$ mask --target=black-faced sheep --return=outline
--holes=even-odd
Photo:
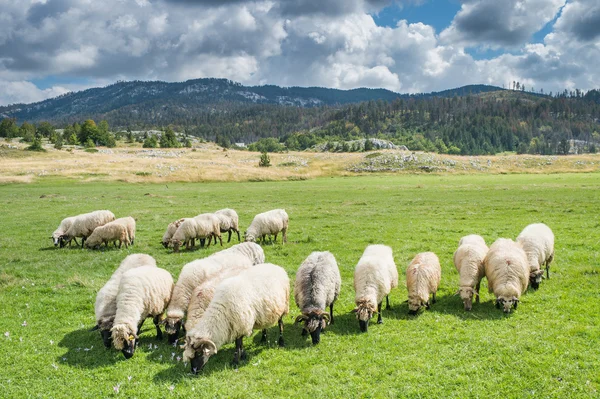
[[[54,241],[53,242],[54,246],[64,247],[65,243],[64,239],[62,237],[68,230],[71,226],[73,222],[76,218],[76,216],[68,217],[62,220],[60,224],[56,230],[52,234],[50,238]],[[74,239],[76,245],[78,245],[77,241]]]

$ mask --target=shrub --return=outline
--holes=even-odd
[[[42,146],[41,138],[37,137],[36,136],[33,140],[31,145],[26,148],[26,150],[31,151],[38,151],[43,152],[41,151],[46,151]]]
[[[150,136],[144,140],[143,144],[143,148],[157,148],[158,146],[158,142],[155,136],[152,135]]]
[[[271,167],[270,158],[267,152],[263,152],[261,155],[259,163],[259,167]]]

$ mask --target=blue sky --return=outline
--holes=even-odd
[[[380,87],[403,93],[431,92],[471,84],[491,84],[500,86],[512,80],[545,91],[599,88],[600,84],[596,66],[600,63],[600,2],[596,0],[322,0],[108,0],[90,3],[86,0],[3,0],[0,15],[0,105],[35,102],[71,91],[107,85],[119,80],[153,80],[178,81],[206,77],[228,78],[246,85],[318,86],[348,89],[359,87]]]

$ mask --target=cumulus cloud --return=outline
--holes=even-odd
[[[400,92],[417,92],[441,90],[466,84],[485,83],[499,85],[514,80],[548,91],[574,86],[587,89],[597,86],[594,68],[600,61],[598,6],[594,0],[570,1],[562,10],[551,33],[540,43],[529,43],[532,34],[556,17],[564,0],[465,0],[449,26],[441,32],[424,23],[410,23],[402,19],[393,27],[378,26],[371,15],[391,4],[418,4],[426,0],[256,0],[148,0],[96,2],[87,0],[2,1],[0,15],[0,104],[35,101],[62,93],[74,87],[58,86],[41,91],[32,83],[53,75],[64,82],[71,78],[97,83],[132,79],[173,81],[205,77],[224,77],[246,84],[276,84],[286,86],[321,86],[348,89],[358,87],[381,87]],[[474,60],[467,51],[470,47],[510,48],[511,52],[488,60]]]

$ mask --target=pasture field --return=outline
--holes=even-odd
[[[243,398],[290,397],[321,398],[475,397],[494,398],[591,398],[600,395],[600,324],[600,173],[501,175],[377,175],[274,182],[167,183],[82,182],[52,177],[42,178],[31,184],[0,184],[0,302],[3,311],[0,326],[0,396],[4,398],[53,398],[92,397],[163,398],[204,397]],[[226,345],[209,361],[202,373],[194,377],[179,359],[183,351],[156,340],[152,322],[146,322],[134,358],[126,361],[120,352],[105,349],[98,333],[87,331],[95,324],[93,306],[95,295],[127,253],[149,253],[176,278],[184,264],[220,249],[213,247],[175,254],[160,245],[160,239],[170,220],[226,207],[238,210],[242,232],[257,212],[284,207],[291,218],[287,244],[264,245],[267,261],[284,266],[293,281],[297,267],[314,250],[329,250],[335,255],[342,273],[342,293],[334,309],[335,321],[314,348],[292,321],[299,313],[291,297],[290,315],[285,318],[285,349],[276,347],[277,327],[269,329],[269,345],[261,345],[259,331],[244,340],[250,358],[237,369],[232,368],[233,344]],[[480,233],[490,245],[498,237],[515,238],[525,225],[542,221],[552,228],[556,237],[556,256],[549,277],[536,292],[525,293],[518,310],[507,316],[495,308],[483,280],[482,301],[466,314],[456,293],[459,278],[451,259],[461,235]],[[401,285],[390,294],[392,310],[383,310],[383,326],[372,323],[367,334],[360,333],[354,313],[353,270],[366,245],[379,242],[393,247]],[[63,217],[97,209],[111,209],[117,217],[131,215],[137,219],[136,245],[129,249],[92,251],[75,248],[55,249],[48,238]],[[415,317],[407,314],[404,270],[415,253],[432,250],[441,258],[442,279],[437,305]]]

